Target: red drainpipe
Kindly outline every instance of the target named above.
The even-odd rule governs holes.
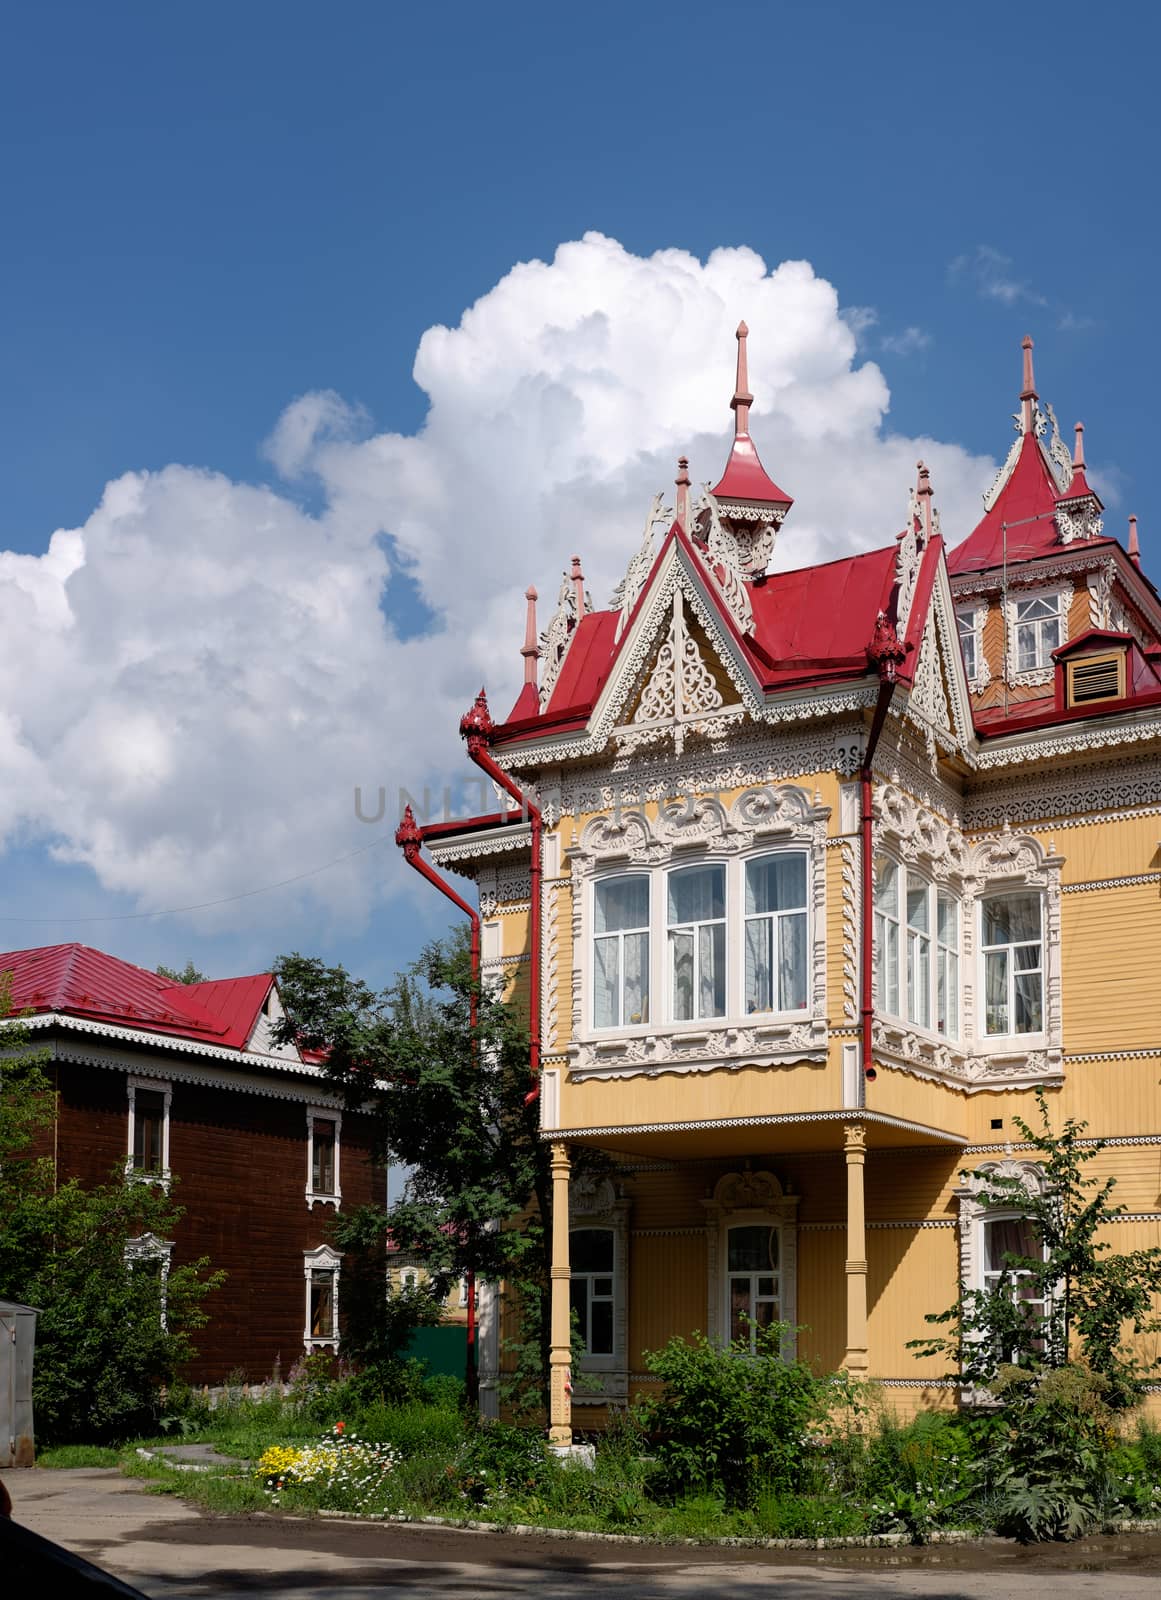
[[[470,952],[472,985],[469,1016],[473,1037],[477,1028],[481,949],[479,913],[422,857],[423,832],[417,823],[409,804],[395,833],[395,842],[402,848],[405,860],[468,917],[470,922]],[[478,1408],[479,1397],[476,1288],[474,1270],[465,1274],[467,1303],[466,1356],[465,1386],[468,1406],[472,1409]]]
[[[489,711],[485,690],[482,688],[472,707],[461,719],[460,732],[466,742],[470,758],[512,797],[531,821],[531,866],[530,961],[529,1003],[530,1067],[532,1087],[524,1102],[529,1105],[539,1096],[541,1039],[540,1014],[542,832],[542,813],[515,782],[492,758],[489,746],[494,727]]]
[[[874,1015],[873,979],[873,903],[874,881],[872,853],[872,764],[895,687],[898,667],[906,657],[907,648],[898,638],[894,625],[884,612],[880,611],[868,652],[869,659],[879,672],[880,688],[859,776],[860,787],[862,939],[861,952],[861,1059],[865,1079],[874,1079],[872,1034]]]

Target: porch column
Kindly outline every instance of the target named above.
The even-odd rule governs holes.
[[[844,1148],[847,1179],[847,1240],[845,1268],[847,1291],[846,1328],[846,1349],[842,1367],[858,1376],[865,1376],[869,1369],[867,1326],[867,1271],[864,1192],[865,1148],[865,1126],[853,1123],[845,1128]]]
[[[550,1167],[553,1187],[552,1223],[550,1391],[550,1419],[549,1438],[552,1445],[568,1447],[572,1442],[571,1413],[571,1323],[570,1291],[571,1283],[569,1227],[569,1186],[570,1164],[565,1144],[559,1143],[552,1146]]]

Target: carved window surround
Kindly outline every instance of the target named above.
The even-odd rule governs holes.
[[[305,1197],[308,1210],[315,1202],[332,1205],[337,1213],[340,1208],[341,1196],[341,1135],[342,1117],[339,1111],[309,1105],[306,1109],[307,1139],[307,1160]],[[315,1169],[315,1127],[317,1122],[330,1122],[333,1126],[333,1191],[314,1190],[313,1180]]]
[[[1074,587],[1071,582],[1064,581],[1049,585],[1031,585],[1024,587],[1017,593],[1009,592],[1003,601],[1003,608],[1006,643],[1006,675],[1009,686],[1037,686],[1053,683],[1055,678],[1055,663],[1051,660],[1037,668],[1020,671],[1017,667],[1017,608],[1020,603],[1033,599],[1049,601],[1055,599],[1058,605],[1060,633],[1057,649],[1069,641],[1069,613]]]
[[[304,1345],[308,1352],[328,1348],[337,1354],[339,1346],[339,1288],[342,1256],[329,1245],[323,1245],[313,1250],[303,1252],[305,1289]],[[315,1333],[312,1328],[312,1288],[315,1273],[330,1276],[330,1329],[326,1332]]]
[[[627,1291],[629,1268],[629,1219],[631,1201],[618,1193],[611,1179],[581,1173],[571,1181],[569,1191],[569,1228],[606,1228],[614,1234],[613,1298],[613,1353],[605,1356],[585,1354],[580,1363],[581,1380],[573,1383],[572,1406],[626,1404],[628,1399]]]
[[[906,1070],[966,1090],[1027,1087],[1063,1078],[1060,873],[1064,858],[1046,853],[1034,836],[1012,834],[1010,829],[969,841],[959,829],[892,783],[875,790],[872,851],[888,853],[904,867],[910,866],[962,898],[960,953],[960,1039],[953,1041],[898,1019],[876,1016],[872,1042],[877,1057]],[[1024,889],[1038,889],[1042,895],[1044,956],[1044,1031],[1033,1035],[991,1036],[984,1034],[977,999],[982,990],[979,949],[981,901],[991,895]]]
[[[652,819],[641,809],[619,810],[592,819],[568,854],[573,874],[572,919],[573,954],[572,1043],[568,1050],[573,1076],[630,1076],[645,1072],[698,1070],[806,1060],[824,1064],[827,1056],[825,849],[830,808],[815,803],[801,787],[762,785],[745,790],[728,808],[711,796],[663,805]],[[653,868],[653,902],[662,893],[666,868],[736,858],[789,846],[805,849],[808,863],[808,1007],[805,1012],[757,1014],[678,1023],[662,1020],[598,1032],[592,1026],[592,885],[601,874]],[[737,974],[742,957],[743,919],[739,892],[727,908],[727,971]],[[662,922],[654,915],[651,992],[657,995],[666,949],[657,934]]]
[[[974,602],[962,602],[955,605],[957,621],[966,621],[973,636],[975,647],[975,673],[967,678],[969,688],[973,694],[980,694],[993,679],[984,648],[984,629],[990,606],[986,595]]]
[[[966,1181],[952,1192],[959,1208],[958,1230],[960,1284],[963,1292],[981,1291],[985,1288],[984,1269],[984,1230],[986,1222],[1019,1215],[1018,1202],[1010,1197],[990,1207],[981,1196],[991,1179],[1013,1179],[1031,1196],[1040,1196],[1044,1191],[1044,1174],[1040,1165],[1032,1161],[1017,1161],[1007,1154],[1002,1160],[986,1162],[966,1177]],[[988,1403],[992,1397],[985,1390],[966,1389],[963,1396],[967,1403]]]
[[[712,1343],[726,1344],[730,1335],[727,1277],[727,1236],[729,1228],[750,1225],[767,1225],[780,1229],[781,1320],[789,1326],[781,1346],[784,1360],[794,1361],[796,1353],[797,1301],[797,1210],[800,1197],[787,1193],[776,1176],[768,1171],[754,1172],[749,1169],[727,1173],[717,1182],[711,1198],[702,1202],[706,1215],[707,1269],[707,1336]]]

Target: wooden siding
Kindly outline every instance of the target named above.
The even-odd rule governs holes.
[[[227,1282],[206,1301],[210,1324],[194,1337],[199,1354],[187,1374],[192,1382],[215,1383],[240,1370],[250,1382],[268,1378],[277,1362],[285,1374],[302,1353],[305,1310],[303,1252],[330,1242],[333,1206],[306,1206],[308,1089],[299,1102],[228,1089],[173,1081],[170,1123],[170,1167],[173,1175],[172,1198],[186,1212],[174,1233],[174,1266],[208,1256],[211,1269],[225,1269]],[[64,1062],[54,1068],[59,1088],[56,1136],[58,1179],[76,1177],[90,1187],[124,1171],[128,1137],[128,1099],[124,1072]],[[370,1162],[366,1119],[344,1111],[340,1147],[341,1203],[348,1208],[384,1197],[384,1176]],[[165,1067],[151,1060],[152,1071],[161,1079]]]

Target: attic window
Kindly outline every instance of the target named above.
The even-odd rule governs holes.
[[[1125,651],[1115,650],[1071,660],[1066,663],[1066,703],[1069,707],[1123,698],[1125,691]]]

